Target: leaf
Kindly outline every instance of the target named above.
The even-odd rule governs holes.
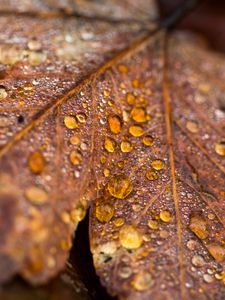
[[[138,22],[126,20],[129,11],[123,16],[128,5],[121,5],[119,1],[108,1],[107,11],[115,10],[115,19],[107,21],[101,17],[76,16],[71,2],[55,1],[32,2],[22,1],[16,6],[14,1],[4,2],[1,8],[0,61],[1,65],[0,104],[0,205],[1,222],[0,227],[1,237],[0,258],[0,282],[5,282],[15,274],[19,273],[32,284],[44,283],[64,267],[71,247],[73,233],[79,221],[84,217],[89,201],[95,198],[93,170],[94,148],[98,108],[94,93],[93,82],[103,74],[105,70],[147,38],[150,33]],[[142,2],[141,11],[152,7],[152,1]],[[79,1],[75,6],[80,12],[86,4]],[[132,1],[129,1],[129,7],[133,10]],[[62,11],[61,3],[66,5]],[[122,73],[125,67],[120,66]],[[93,2],[93,12],[93,16],[95,11]]]
[[[104,113],[118,115],[124,122],[120,133],[114,135],[107,126],[97,137],[96,160],[99,161],[98,153],[99,145],[104,145],[105,136],[115,140],[114,152],[106,151],[99,154],[104,156],[104,172],[106,179],[101,175],[102,167],[97,163],[95,175],[99,186],[97,199],[91,210],[90,229],[91,248],[97,273],[111,295],[123,299],[221,299],[225,298],[224,277],[225,256],[224,235],[225,160],[224,135],[225,124],[224,101],[224,73],[225,57],[208,51],[203,42],[197,38],[182,33],[171,36],[156,35],[130,55],[125,57],[120,61],[130,69],[124,77],[115,69],[106,70],[105,79],[97,83],[97,100],[103,89],[110,85],[113,96],[114,106],[104,108]],[[142,130],[130,131],[135,126],[142,126]],[[140,80],[138,86],[134,85],[134,77]],[[126,141],[126,147],[121,146]]]

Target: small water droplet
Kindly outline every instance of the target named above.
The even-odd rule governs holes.
[[[132,284],[137,291],[143,291],[147,290],[151,288],[154,282],[152,276],[149,272],[145,271],[140,271],[135,277],[132,282]]]
[[[221,263],[222,262],[225,260],[225,249],[224,245],[217,243],[214,243],[210,244],[206,246],[209,252],[213,257],[216,261]]]
[[[115,151],[116,147],[116,141],[113,139],[109,137],[106,137],[104,144],[104,147],[107,151],[111,153]]]
[[[158,221],[154,220],[149,220],[148,223],[149,228],[154,230],[158,229],[159,225]]]
[[[81,162],[82,158],[80,152],[79,154],[76,150],[72,150],[74,151],[71,151],[70,156],[70,160],[73,165],[79,165]]]
[[[215,150],[217,154],[221,156],[225,156],[225,141],[222,141],[215,144]]]
[[[138,231],[136,227],[132,225],[124,225],[120,230],[119,235],[119,239],[122,246],[127,249],[135,249],[139,248],[142,244],[143,240],[142,238],[142,234]]]
[[[156,180],[158,179],[158,175],[154,170],[150,170],[146,172],[146,178],[151,181]]]
[[[70,143],[73,145],[79,145],[80,141],[80,137],[77,135],[73,135],[70,139]]]
[[[127,66],[123,64],[119,64],[118,67],[118,71],[122,74],[127,74],[128,72],[128,67]]]
[[[76,114],[76,116],[77,120],[81,123],[85,123],[86,121],[86,115],[83,113],[80,113]]]
[[[123,175],[118,175],[111,178],[111,179],[108,183],[107,188],[110,194],[114,197],[119,199],[123,199],[127,197],[132,191],[133,190],[133,186],[130,180],[127,176]]]
[[[144,107],[134,107],[131,111],[131,117],[135,122],[142,123],[147,121],[147,115],[146,111]]]
[[[124,225],[124,221],[125,223],[124,218],[120,217],[116,218],[115,218],[113,222],[116,227],[120,227],[120,226]]]
[[[103,223],[106,223],[110,221],[114,214],[114,206],[110,203],[105,201],[104,198],[100,198],[96,200],[96,217],[98,220],[99,221]]]
[[[192,133],[197,133],[199,129],[198,124],[196,122],[192,121],[188,121],[186,124],[186,128]]]
[[[132,79],[132,84],[133,88],[140,88],[141,87],[141,83],[140,83],[139,79],[134,79],[133,81]]]
[[[132,151],[133,147],[131,143],[128,141],[122,141],[120,147],[121,147],[121,151],[125,153]]]
[[[29,156],[28,163],[30,170],[35,174],[40,174],[44,169],[46,165],[46,162],[44,157],[42,153],[40,152],[34,152]]]
[[[144,134],[144,130],[143,127],[142,127],[139,125],[133,125],[129,127],[129,132],[132,136],[137,137],[139,137],[143,135]]]
[[[30,186],[32,187],[28,187],[25,192],[25,195],[28,200],[34,204],[39,205],[41,205],[47,202],[48,196],[46,191],[39,187],[35,186]]]
[[[155,161],[154,159],[151,163],[152,168],[156,170],[160,170],[164,168],[165,167],[165,163],[161,160],[157,159]]]
[[[69,129],[74,129],[78,127],[77,121],[76,121],[75,117],[71,116],[65,116],[64,118],[64,122],[65,126]]]
[[[108,118],[108,122],[110,130],[112,133],[117,134],[121,132],[122,126],[122,122],[119,116],[117,115],[110,115]]]
[[[193,214],[195,215],[191,216],[190,223],[189,227],[192,232],[200,239],[205,239],[207,238],[209,234],[206,221],[205,220],[203,216],[198,214]]]
[[[131,105],[133,105],[135,101],[136,98],[135,97],[133,93],[129,92],[126,94],[126,99],[128,104]]]
[[[193,265],[196,267],[202,267],[205,263],[205,262],[203,257],[199,255],[195,255],[191,258],[193,259],[191,260]]]
[[[5,99],[8,95],[6,90],[4,86],[0,86],[0,100],[1,100]]]
[[[162,221],[165,222],[170,222],[172,218],[171,212],[167,210],[163,210],[162,212],[161,210],[159,216]]]
[[[143,141],[143,143],[144,145],[149,147],[152,146],[153,146],[154,142],[153,138],[150,136],[145,136],[142,141]]]

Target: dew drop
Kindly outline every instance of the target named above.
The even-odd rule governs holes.
[[[76,150],[72,150],[74,151],[71,151],[70,156],[70,160],[73,165],[79,165],[81,162],[82,158],[80,154],[80,152],[79,154]]]
[[[151,288],[154,282],[152,276],[149,272],[145,271],[140,271],[135,277],[132,282],[132,284],[137,291],[143,291],[147,290]]]
[[[200,239],[205,239],[207,238],[209,234],[206,221],[205,220],[202,215],[197,214],[192,216],[191,215],[190,223],[189,227],[192,232]]]
[[[140,88],[141,87],[141,83],[140,83],[139,79],[134,79],[133,81],[132,79],[132,84],[133,88]]]
[[[192,133],[197,133],[199,129],[198,126],[198,124],[196,122],[192,121],[188,121],[186,124],[186,128]]]
[[[122,266],[118,268],[118,274],[120,277],[126,279],[124,278],[129,278],[132,274],[132,269],[128,266]]]
[[[141,107],[134,107],[131,111],[131,117],[135,122],[142,123],[147,121],[147,114],[145,108]]]
[[[74,129],[78,127],[77,121],[76,121],[75,117],[71,116],[65,116],[64,118],[64,122],[65,126],[69,129]]]
[[[219,243],[212,243],[214,244],[210,244],[206,246],[209,252],[213,257],[216,261],[221,263],[222,262],[225,260],[225,249],[224,245],[220,245]]]
[[[116,227],[120,227],[120,226],[124,225],[124,221],[125,223],[124,218],[120,217],[116,218],[115,218],[113,222]]]
[[[154,159],[151,163],[152,168],[156,170],[160,170],[164,168],[165,167],[165,163],[161,160],[157,159],[155,161]]]
[[[109,137],[106,137],[104,144],[104,147],[107,151],[111,153],[115,151],[116,147],[116,143],[115,140]]]
[[[137,137],[139,137],[143,135],[144,134],[144,130],[143,127],[142,127],[139,125],[133,125],[129,127],[129,132],[132,136]]]
[[[128,72],[128,67],[127,66],[123,64],[119,64],[118,67],[118,71],[122,74],[127,74]]]
[[[119,116],[117,115],[110,115],[108,118],[108,122],[110,130],[113,134],[117,134],[121,132],[122,126],[122,122]]]
[[[46,165],[46,162],[44,157],[42,153],[40,152],[34,152],[29,156],[28,163],[30,170],[35,174],[40,174],[44,169]]]
[[[85,123],[86,121],[86,115],[83,113],[78,113],[80,114],[76,114],[76,116],[77,120],[81,123]]]
[[[126,100],[129,105],[133,105],[135,101],[136,98],[135,97],[133,93],[129,92],[126,94]]]
[[[79,222],[84,219],[84,218],[86,214],[86,210],[84,206],[82,204],[78,204],[76,208],[71,211],[70,215],[72,222],[76,223]]]
[[[172,218],[172,216],[170,212],[171,211],[166,210],[162,210],[164,211],[161,211],[159,215],[160,219],[164,222],[170,222]]]
[[[70,143],[73,145],[79,145],[80,141],[80,137],[77,135],[73,135],[70,139]]]
[[[136,227],[132,225],[124,225],[120,230],[119,235],[119,239],[122,246],[127,249],[135,249],[139,248],[142,244],[143,240],[142,238],[142,234],[138,231]]]
[[[208,274],[204,274],[203,276],[203,280],[207,283],[212,283],[213,281],[214,280],[212,276]]]
[[[28,188],[27,188],[25,192],[25,195],[28,200],[34,204],[39,205],[46,203],[48,198],[47,192],[41,188],[36,186],[32,186]]]
[[[191,260],[193,265],[196,267],[202,267],[205,263],[205,262],[203,257],[199,255],[195,255],[191,258],[193,259]]]
[[[159,225],[158,221],[154,220],[149,220],[148,223],[149,228],[154,230],[158,229]]]
[[[156,180],[158,179],[158,175],[154,170],[150,170],[146,172],[146,178],[151,181]]]
[[[103,170],[103,173],[105,177],[109,177],[110,175],[110,170],[106,168]]]
[[[100,222],[105,223],[109,222],[113,216],[114,214],[114,206],[111,204],[103,200],[105,199],[102,198],[98,198],[96,202],[96,217]]]
[[[6,90],[4,86],[0,86],[0,100],[1,100],[5,99],[8,95]]]
[[[225,141],[222,141],[215,144],[215,150],[217,154],[221,156],[225,156]]]
[[[132,151],[133,147],[131,143],[128,141],[122,141],[120,147],[121,147],[121,151],[125,153]]]
[[[153,146],[154,142],[153,138],[150,136],[145,136],[142,141],[144,145],[149,147]]]
[[[114,176],[108,183],[107,188],[111,196],[112,195],[114,197],[119,199],[123,199],[127,197],[132,191],[133,190],[133,186],[130,180],[127,176],[123,175],[116,175],[118,176]]]

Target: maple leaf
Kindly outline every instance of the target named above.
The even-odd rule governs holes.
[[[151,1],[141,1],[134,19],[130,20],[137,8],[136,1],[105,1],[108,5],[101,7],[96,2],[81,1],[74,6],[69,2],[46,1],[40,4],[31,1],[18,7],[17,20],[11,12],[16,10],[8,3],[3,8],[6,15],[0,18],[2,25],[10,22],[10,27],[4,33],[0,50],[0,62],[8,64],[1,70],[1,144],[0,203],[2,218],[0,230],[3,247],[0,248],[1,270],[1,282],[6,281],[16,272],[35,285],[44,282],[64,267],[71,245],[71,237],[78,223],[84,216],[87,208],[91,202],[90,223],[90,241],[96,270],[110,294],[127,299],[223,299],[225,293],[223,285],[225,252],[224,243],[224,182],[225,161],[224,131],[225,121],[223,104],[224,56],[208,52],[201,41],[183,33],[170,36],[162,31],[151,35],[141,21],[147,19],[146,10],[153,7]],[[111,9],[115,15],[111,18]]]

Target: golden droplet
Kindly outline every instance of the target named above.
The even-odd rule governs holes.
[[[170,222],[172,218],[172,216],[170,212],[171,211],[166,210],[162,210],[164,211],[161,211],[159,216],[160,218],[163,222]]]
[[[80,137],[77,135],[73,135],[70,139],[70,143],[73,145],[79,145],[80,143]]]
[[[73,165],[79,165],[81,162],[82,158],[80,154],[80,152],[79,154],[76,150],[72,150],[74,151],[71,151],[70,156],[70,160]]]
[[[132,284],[137,291],[143,291],[147,290],[151,288],[154,282],[152,276],[149,272],[145,271],[140,271],[135,277],[132,282]]]
[[[33,84],[30,82],[26,82],[24,85],[24,90],[27,91],[32,91],[33,89]]]
[[[135,101],[136,98],[135,97],[133,93],[129,92],[126,94],[126,99],[128,104],[131,105],[133,105]]]
[[[115,140],[111,139],[113,138],[107,137],[106,138],[104,144],[104,148],[109,152],[111,153],[115,151],[116,147],[116,143]]]
[[[164,162],[162,160],[156,159],[157,160],[153,160],[151,163],[152,168],[156,170],[160,170],[164,168],[165,166]]]
[[[105,223],[106,223],[110,221],[114,214],[114,207],[111,203],[107,202],[102,198],[98,198],[96,202],[96,217],[100,222]]]
[[[84,206],[82,204],[78,204],[76,208],[72,210],[70,214],[71,220],[71,221],[75,223],[80,222],[83,218],[84,220],[84,218],[86,214],[86,210]]]
[[[198,255],[194,255],[192,258],[192,264],[196,267],[202,267],[205,263],[204,258],[202,256]]]
[[[198,215],[193,215],[190,220],[190,224],[189,227],[192,232],[200,239],[205,239],[207,238],[209,234],[206,221],[205,220],[202,215],[196,214]]]
[[[225,156],[225,141],[221,141],[221,142],[215,144],[215,150],[217,154],[221,156]]]
[[[64,122],[65,126],[69,129],[74,129],[78,127],[77,121],[76,121],[75,117],[71,116],[65,116],[64,118]]]
[[[28,188],[27,188],[25,192],[25,195],[28,200],[34,204],[39,205],[41,205],[47,202],[48,196],[46,191],[41,188],[40,188],[36,186],[32,186]]]
[[[119,116],[117,115],[111,115],[108,117],[108,121],[109,127],[112,133],[117,134],[121,132],[122,126],[122,122]]]
[[[148,223],[149,228],[150,228],[154,230],[158,229],[159,225],[159,223],[155,220],[149,220]]]
[[[115,218],[115,220],[113,222],[116,227],[120,227],[120,226],[124,225],[124,221],[125,223],[124,218],[120,217],[117,218]]]
[[[142,235],[137,229],[135,226],[131,225],[124,225],[120,230],[119,235],[119,239],[122,246],[127,249],[135,249],[139,248],[142,244],[143,240]]]
[[[40,174],[44,169],[46,165],[46,162],[44,157],[42,153],[40,152],[34,152],[29,156],[28,163],[30,170],[35,174]]]
[[[118,70],[121,74],[125,74],[128,73],[128,67],[127,66],[123,64],[119,64],[118,66]]]
[[[210,244],[206,246],[209,252],[217,262],[221,263],[222,262],[225,260],[225,249],[224,245],[220,245],[219,243],[212,243],[214,244]]]
[[[125,153],[132,151],[133,147],[131,143],[128,141],[122,141],[120,147],[121,147],[121,151]]]
[[[109,97],[110,93],[108,90],[104,90],[103,93],[105,97]]]
[[[140,88],[141,84],[139,80],[140,79],[136,79],[132,80],[132,86],[135,88]]]
[[[109,177],[110,174],[110,170],[105,168],[103,171],[103,173],[105,177]]]
[[[86,115],[83,113],[80,113],[76,114],[76,116],[77,120],[81,123],[85,123],[86,121]]]
[[[142,141],[143,141],[143,143],[144,145],[149,147],[152,146],[153,146],[154,142],[153,138],[150,136],[145,136]]]
[[[129,127],[129,132],[132,136],[137,137],[139,137],[143,135],[144,134],[144,130],[141,126],[137,125],[133,125]]]
[[[199,129],[198,124],[196,122],[192,121],[188,121],[186,124],[186,128],[192,133],[197,133]]]
[[[0,86],[0,100],[2,100],[6,98],[8,94],[7,95],[6,89],[2,86]]]
[[[130,180],[127,176],[123,175],[115,175],[108,183],[107,188],[110,194],[111,195],[116,198],[121,199],[123,199],[127,197],[132,191],[133,190],[133,186]]]
[[[131,117],[135,122],[142,123],[147,121],[147,115],[146,111],[144,107],[134,107],[131,111]]]
[[[151,181],[156,180],[158,179],[158,175],[154,170],[150,170],[146,172],[146,178]]]

